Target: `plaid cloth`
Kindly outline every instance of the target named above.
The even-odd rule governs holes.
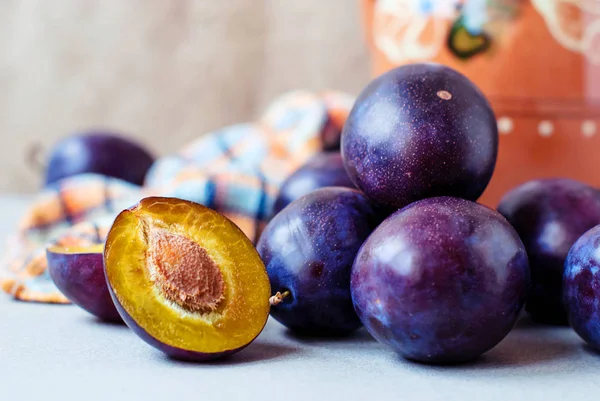
[[[94,174],[85,174],[67,178],[44,189],[24,216],[17,232],[9,240],[8,251],[0,268],[0,288],[19,300],[56,303],[68,303],[67,299],[55,288],[47,272],[45,250],[48,245],[85,246],[103,243],[115,217],[120,211],[133,205],[145,196],[163,196],[180,198],[203,204],[218,211],[236,223],[249,238],[255,242],[271,216],[272,206],[281,185],[286,178],[316,152],[338,146],[342,126],[354,101],[353,97],[337,92],[315,93],[297,91],[285,95],[275,101],[260,119],[252,123],[233,125],[208,134],[191,143],[176,154],[158,159],[147,174],[145,185],[141,187],[116,179]]]

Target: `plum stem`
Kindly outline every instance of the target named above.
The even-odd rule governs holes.
[[[282,293],[278,291],[276,294],[271,297],[270,297],[269,301],[270,305],[275,306],[281,303],[282,302],[291,295],[290,291],[288,290]]]

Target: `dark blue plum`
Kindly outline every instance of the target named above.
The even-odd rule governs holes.
[[[447,67],[435,64],[413,64],[396,68],[382,75],[369,84],[359,96],[344,126],[341,141],[342,156],[349,175],[355,186],[381,205],[398,209],[414,201],[435,196],[452,196],[473,200],[478,199],[490,181],[496,162],[498,147],[498,136],[496,119],[488,102],[479,89],[463,75]]]
[[[473,202],[453,197],[439,197],[418,201],[391,215],[372,233],[357,254],[352,271],[351,288],[355,309],[367,329],[375,338],[406,358],[427,363],[457,363],[474,359],[500,342],[512,329],[525,302],[529,281],[528,261],[524,247],[516,232],[502,216],[493,210]]]
[[[327,153],[323,152],[316,155],[289,177],[283,184],[274,205],[274,209],[273,214],[279,213],[283,208],[293,201],[317,189],[325,187],[334,186],[354,188],[354,185],[348,176],[343,163],[340,152],[333,152]]]
[[[600,223],[600,197],[595,189],[577,181],[560,178],[529,181],[507,193],[501,200],[498,210],[514,227],[525,245],[528,254],[532,280],[532,286],[525,309],[535,321],[550,324],[567,324],[566,314],[562,301],[562,284],[565,260],[570,249],[577,239],[588,230]]]
[[[281,211],[266,227],[258,243],[257,248],[267,268],[272,291],[290,294],[278,304],[271,307],[271,316],[295,332],[312,335],[344,335],[360,327],[361,323],[353,308],[350,292],[350,272],[354,258],[360,246],[380,221],[378,215],[365,195],[353,188],[329,187],[317,190],[293,202]]]
[[[69,136],[58,142],[51,150],[47,167],[45,183],[48,185],[67,177],[85,173],[95,173],[117,178],[139,185],[143,184],[147,172],[154,161],[154,157],[144,148],[130,139],[108,132],[98,131],[100,132],[88,132]]]
[[[569,322],[575,331],[591,346],[600,351],[600,226],[596,226],[587,232],[577,240],[569,252],[565,264],[563,283],[563,298]]]

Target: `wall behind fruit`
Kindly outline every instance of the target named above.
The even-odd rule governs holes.
[[[368,58],[360,25],[359,8],[355,0],[229,0],[225,1],[203,0],[104,0],[3,0],[0,4],[0,89],[0,192],[31,192],[40,187],[40,175],[28,166],[26,155],[33,144],[39,143],[46,149],[63,135],[78,129],[94,126],[118,128],[144,141],[159,155],[174,151],[190,140],[220,126],[250,119],[278,94],[296,88],[320,89],[331,88],[357,93],[368,79]]]

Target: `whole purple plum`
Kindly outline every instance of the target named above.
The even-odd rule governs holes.
[[[355,309],[366,328],[375,338],[408,359],[429,363],[456,363],[473,359],[492,348],[509,333],[523,307],[529,282],[529,272],[526,251],[516,232],[500,214],[486,207],[470,201],[449,197],[439,197],[418,201],[398,211],[386,219],[370,236],[357,254],[352,271],[351,288]]]
[[[327,153],[323,152],[316,155],[312,158],[295,172],[283,183],[278,196],[275,201],[273,214],[277,214],[286,206],[293,201],[317,189],[324,187],[334,186],[354,188],[354,185],[348,176],[342,161],[340,152],[333,152]]]
[[[591,346],[600,350],[600,226],[596,226],[579,238],[570,250],[566,259],[563,283],[563,297],[569,323],[578,334]]]
[[[533,319],[539,322],[554,324],[567,324],[567,319],[562,300],[562,283],[565,259],[571,247],[578,238],[594,226],[600,224],[600,198],[595,189],[584,184],[570,179],[555,178],[530,181],[508,192],[501,200],[498,210],[514,226],[525,246],[528,254],[532,280],[532,287],[527,300],[526,309]]]
[[[266,227],[256,247],[266,266],[273,292],[279,292],[271,309],[271,316],[294,331],[312,335],[341,335],[349,333],[360,327],[361,323],[353,308],[350,292],[350,272],[354,258],[359,248],[378,223],[378,215],[365,195],[354,189],[335,187],[330,187],[317,190],[293,202],[274,218]]]
[[[485,97],[476,86],[461,74],[447,67],[435,64],[413,64],[396,68],[382,75],[370,83],[359,96],[343,128],[341,146],[343,159],[350,178],[358,188],[378,203],[390,207],[400,208],[414,201],[433,196],[453,196],[476,201],[486,187],[495,167],[498,145],[497,123],[493,112]]]
[[[111,298],[104,274],[102,244],[95,247],[72,249],[54,246],[47,249],[48,272],[55,285],[67,299],[88,312],[105,321],[123,322]]]
[[[66,177],[86,173],[95,173],[117,178],[139,185],[143,184],[146,173],[154,161],[154,157],[145,149],[141,145],[123,137],[109,132],[88,132],[69,136],[58,142],[50,152],[45,181],[46,185],[51,184]]]

